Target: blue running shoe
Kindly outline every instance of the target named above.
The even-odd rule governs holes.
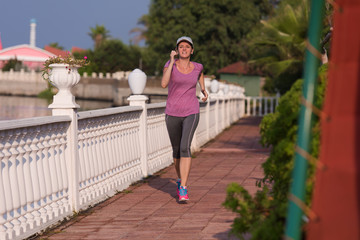
[[[180,186],[179,193],[179,201],[187,201],[189,200],[187,188],[182,186]]]

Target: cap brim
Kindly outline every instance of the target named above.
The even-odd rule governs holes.
[[[189,43],[193,48],[193,44],[187,40],[184,39],[180,41],[177,43],[177,47],[181,42],[185,42]]]

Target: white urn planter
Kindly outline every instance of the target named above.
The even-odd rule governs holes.
[[[79,108],[80,106],[75,103],[75,98],[71,92],[71,88],[75,86],[80,80],[80,75],[78,72],[78,68],[74,66],[70,66],[67,64],[51,64],[50,67],[52,68],[49,76],[50,82],[53,85],[59,90],[57,94],[53,97],[53,103],[48,108]]]
[[[128,80],[129,86],[131,90],[134,95],[141,95],[145,89],[147,77],[145,73],[139,69],[134,69],[129,75]]]

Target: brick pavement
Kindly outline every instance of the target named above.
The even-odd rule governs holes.
[[[121,193],[103,202],[65,223],[53,229],[37,239],[67,240],[78,239],[183,239],[237,239],[229,234],[232,222],[236,215],[222,206],[226,196],[226,186],[233,181],[239,183],[253,194],[258,190],[254,183],[263,176],[261,165],[267,158],[269,151],[259,144],[259,128],[260,118],[249,117],[241,119],[223,132],[218,137],[207,144],[194,156],[188,184],[190,201],[184,204],[177,201],[176,188],[176,174],[173,166],[168,167],[151,177],[130,187]]]

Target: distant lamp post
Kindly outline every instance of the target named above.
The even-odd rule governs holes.
[[[217,93],[219,90],[219,82],[215,79],[211,81],[211,83],[210,87],[211,93]]]
[[[229,85],[228,84],[224,84],[224,86],[223,90],[225,95],[227,95],[229,92]]]

